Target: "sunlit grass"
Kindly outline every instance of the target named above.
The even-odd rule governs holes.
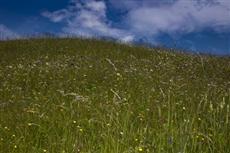
[[[162,49],[151,49],[140,47],[135,47],[93,40],[69,39],[41,39],[39,40],[28,40],[0,42],[0,153],[137,153],[141,152],[146,153],[226,153],[230,152],[230,116],[229,112],[230,98],[230,57],[199,56],[166,51]]]

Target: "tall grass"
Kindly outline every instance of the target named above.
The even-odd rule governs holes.
[[[201,56],[167,51],[160,49],[150,49],[94,40],[70,39],[39,39],[37,40],[23,40],[0,42],[0,153],[137,153],[141,152],[146,153],[226,153],[230,152],[230,116],[229,112],[230,98],[230,57]]]

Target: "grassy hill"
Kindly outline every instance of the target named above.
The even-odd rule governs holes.
[[[203,55],[192,55],[183,53],[168,51],[158,48],[153,49],[141,47],[137,47],[94,40],[68,39],[40,39],[36,40],[23,40],[0,42],[0,153],[137,153],[141,152],[148,153],[230,153],[230,114],[229,110],[230,100],[230,57],[218,57]]]

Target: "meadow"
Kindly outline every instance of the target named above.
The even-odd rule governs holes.
[[[230,57],[220,57],[208,55],[190,54],[162,48],[148,48],[90,39],[46,39],[19,40],[0,42],[0,153],[230,153],[230,65]]]

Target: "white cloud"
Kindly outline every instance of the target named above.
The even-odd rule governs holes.
[[[106,11],[107,7],[104,1],[88,0],[84,1],[84,2],[76,0],[72,0],[71,5],[64,9],[59,10],[54,12],[44,12],[41,14],[45,17],[49,18],[51,21],[56,22],[63,22],[63,20],[66,24],[67,25],[63,28],[63,32],[68,34],[68,33],[72,35],[79,35],[88,37],[99,36],[116,38],[117,39],[126,42],[130,41],[129,42],[133,40],[133,36],[128,32],[124,30],[113,27],[108,19],[107,20]]]
[[[230,1],[224,0],[215,0],[211,1],[205,0],[178,0],[173,3],[165,5],[155,6],[146,6],[140,7],[130,11],[126,19],[133,31],[138,32],[145,35],[156,35],[161,32],[172,34],[175,33],[187,33],[202,30],[206,28],[210,28],[218,31],[230,29]]]
[[[91,11],[103,12],[104,15],[106,8],[106,7],[105,3],[101,1],[92,1],[87,3],[86,4],[86,8],[93,10]]]
[[[2,24],[0,24],[0,40],[9,40],[14,39],[18,39],[21,37],[19,35],[12,31],[4,25]]]
[[[67,17],[71,16],[69,15],[71,14],[67,11],[69,10],[63,9],[53,12],[52,13],[48,11],[42,12],[42,16],[49,18],[51,21],[55,22],[59,22],[66,18]]]
[[[134,36],[130,35],[124,37],[120,40],[123,42],[128,43],[133,41],[134,40]]]
[[[62,29],[64,33],[89,37],[96,36],[110,37],[118,39],[125,42],[129,42],[143,37],[151,41],[161,33],[166,33],[172,36],[194,32],[201,31],[208,28],[215,30],[218,32],[226,31],[230,31],[230,0],[165,0],[161,1],[157,0],[127,0],[110,0],[106,1],[90,0],[71,0],[69,5],[65,8],[52,12],[47,11],[42,13],[43,16],[48,18],[53,22],[61,22],[66,24]],[[107,4],[119,11],[128,12],[122,16],[120,22],[125,23],[125,28],[117,28],[113,26],[113,21],[108,19],[107,14]]]

